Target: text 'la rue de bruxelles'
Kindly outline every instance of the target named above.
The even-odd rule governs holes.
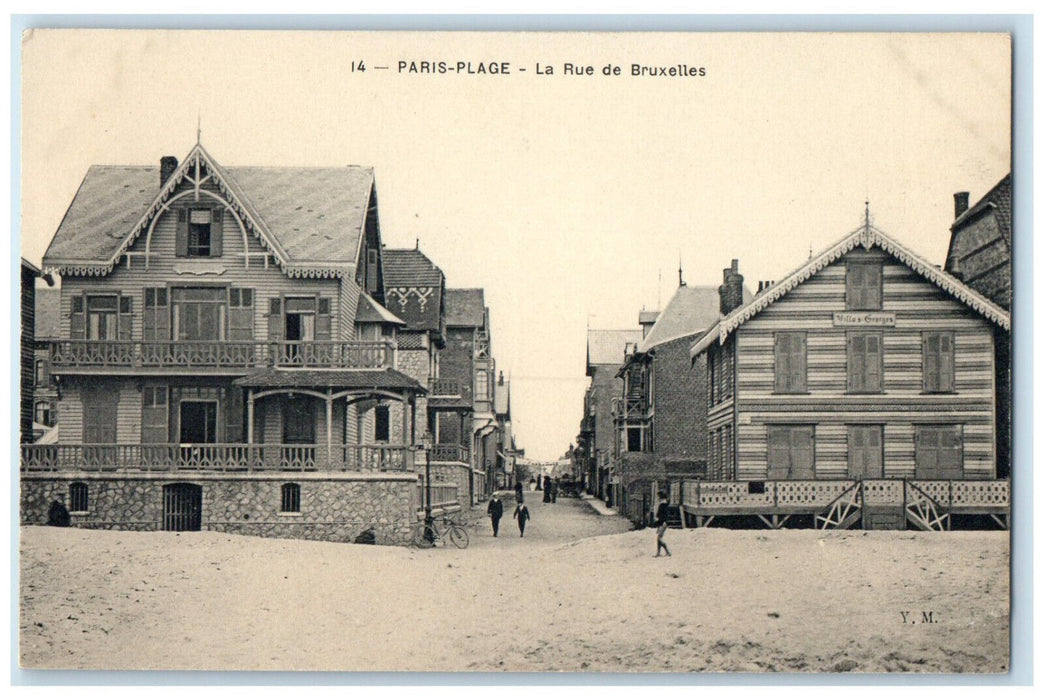
[[[568,62],[560,64],[546,64],[538,63],[529,67],[514,65],[510,62],[460,61],[419,61],[399,60],[397,64],[397,72],[401,74],[434,75],[449,74],[472,75],[507,75],[525,73],[550,76],[554,75],[583,77],[589,76],[676,77],[704,77],[707,72],[705,67],[682,63],[670,65],[649,65],[634,63],[620,65],[611,63],[598,66]]]

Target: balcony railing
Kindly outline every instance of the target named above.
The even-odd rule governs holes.
[[[431,388],[431,397],[456,397],[467,398],[470,394],[470,388],[467,383],[457,379],[441,378],[431,378],[428,383]]]
[[[148,472],[197,471],[238,472],[295,471],[405,472],[415,471],[415,448],[397,445],[335,445],[329,452],[326,445],[268,444],[208,444],[34,444],[21,446],[21,470],[27,472],[95,471],[144,471]]]
[[[388,342],[294,341],[271,342],[205,341],[118,341],[62,340],[51,343],[50,349],[51,365],[57,369],[99,368],[106,369],[202,368],[247,369],[272,367],[381,369],[394,366],[394,345]]]
[[[457,462],[468,463],[469,459],[469,449],[465,446],[454,444],[438,444],[431,447],[430,456],[431,461],[440,462]]]

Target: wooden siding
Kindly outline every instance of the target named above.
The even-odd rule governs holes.
[[[130,249],[131,256],[129,267],[126,258],[122,259],[108,276],[100,277],[62,276],[60,330],[61,338],[70,338],[71,297],[86,292],[118,292],[133,299],[133,316],[132,339],[142,340],[144,288],[166,286],[204,286],[213,285],[254,289],[254,338],[260,340],[267,339],[269,299],[285,294],[321,295],[331,299],[331,338],[342,338],[344,321],[341,308],[342,297],[340,280],[289,278],[270,260],[266,269],[262,256],[264,249],[258,240],[248,233],[245,241],[234,218],[225,210],[223,220],[223,247],[221,256],[213,258],[180,258],[175,255],[176,211],[172,210],[161,215],[152,234],[148,270],[143,257],[148,236],[143,232]],[[247,268],[244,256],[245,252],[254,254]],[[213,200],[204,196],[200,201],[212,206]]]
[[[993,344],[991,323],[877,249],[855,251],[802,284],[738,328],[736,428],[739,479],[764,479],[767,475],[767,435],[769,424],[815,425],[815,474],[817,478],[846,478],[848,424],[880,424],[884,426],[884,477],[914,477],[914,437],[916,424],[945,423],[963,425],[965,478],[994,478],[995,472],[993,441]],[[845,260],[854,259],[884,262],[882,313],[895,313],[895,327],[834,326],[833,313],[845,311]],[[851,331],[881,332],[883,340],[883,392],[857,395],[847,391],[847,333]],[[808,393],[786,394],[774,392],[774,332],[797,330],[807,332]],[[922,331],[953,331],[955,342],[954,393],[926,394],[922,391]],[[711,429],[726,422],[724,407],[715,407],[709,416]]]

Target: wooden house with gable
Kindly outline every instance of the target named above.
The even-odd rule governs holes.
[[[822,527],[873,527],[944,529],[972,516],[1005,524],[1009,505],[1009,481],[998,478],[994,445],[995,419],[994,332],[1011,327],[1008,314],[993,302],[867,223],[744,304],[738,304],[690,348],[693,359],[705,358],[709,376],[710,481],[683,481],[677,497],[694,523],[729,515],[756,516],[775,527],[798,515]]]
[[[89,527],[180,530],[209,529],[250,534],[349,540],[372,528],[378,542],[404,542],[420,505],[415,459],[419,402],[427,388],[398,367],[397,335],[408,324],[388,308],[373,169],[362,167],[229,167],[219,164],[198,142],[183,160],[165,156],[157,166],[90,166],[44,257],[44,269],[62,276],[58,339],[50,345],[49,368],[58,392],[58,444],[22,446],[22,522],[43,522],[53,501],[66,504],[74,524]]]

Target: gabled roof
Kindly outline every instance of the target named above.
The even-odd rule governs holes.
[[[409,330],[442,331],[442,319],[444,276],[441,270],[417,248],[411,249],[382,249],[382,261],[386,303],[389,309],[404,320]]]
[[[35,292],[35,312],[34,319],[35,325],[34,336],[35,340],[58,339],[60,332],[60,296],[61,290],[57,288],[37,288]]]
[[[951,226],[951,232],[959,229],[966,223],[976,218],[983,212],[992,210],[995,214],[1001,233],[1010,250],[1011,244],[1011,204],[1012,200],[1011,183],[1011,177],[1010,173],[1002,179],[974,205],[959,216]]]
[[[619,365],[623,363],[625,347],[628,343],[636,344],[642,340],[642,333],[640,329],[629,330],[599,330],[589,329],[587,333],[587,365]]]
[[[445,296],[445,322],[447,326],[481,328],[485,326],[484,289],[446,289]]]
[[[498,415],[506,415],[510,414],[510,380],[505,380],[501,383],[495,384],[494,391],[494,412]]]
[[[702,332],[711,326],[719,319],[720,299],[717,286],[680,286],[659,316],[655,324],[637,348],[637,353],[647,353],[658,345]],[[753,297],[749,290],[743,287],[743,301],[747,304]]]
[[[396,325],[406,325],[406,322],[401,319],[387,309],[365,292],[361,292],[355,320],[357,322],[395,324]]]
[[[1010,329],[1010,317],[1005,311],[966,285],[900,244],[875,227],[867,224],[857,229],[826,250],[811,259],[785,278],[759,295],[751,302],[738,308],[721,320],[691,346],[690,357],[696,357],[716,341],[722,344],[735,329],[820,271],[860,245],[867,249],[876,246],[952,296],[1004,329]]]
[[[290,276],[325,277],[344,276],[354,268],[374,185],[373,169],[359,166],[333,167],[249,167],[227,168],[220,166],[198,142],[161,187],[159,166],[91,165],[44,256],[45,268],[71,274],[106,275],[141,234],[149,235],[156,217],[166,209],[185,178],[193,179],[197,170],[215,184],[249,234],[255,236]]]
[[[444,278],[442,271],[426,256],[418,249],[386,249],[382,250],[383,267],[385,284],[397,286],[404,285],[436,286],[441,285]]]

